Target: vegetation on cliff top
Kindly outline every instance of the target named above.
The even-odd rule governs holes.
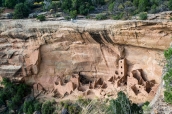
[[[33,0],[36,2],[27,2],[30,0],[0,0],[0,7],[14,8],[15,10],[14,14],[14,18],[24,18],[28,17],[29,13],[34,12],[36,8],[37,9],[43,8],[40,10],[44,11],[48,11],[52,8],[54,12],[63,11],[65,15],[69,15],[71,18],[75,18],[79,14],[83,15],[87,15],[92,12],[95,13],[94,11],[96,8],[100,8],[100,10],[95,10],[102,13],[106,13],[108,15],[102,15],[105,17],[101,18],[103,16],[101,15],[97,15],[99,16],[95,18],[97,19],[104,19],[108,18],[117,19],[130,19],[133,15],[141,13],[141,12],[156,13],[164,11],[172,10],[172,0],[51,0],[45,0],[51,2],[47,5],[44,1],[44,0]],[[145,17],[142,19],[145,19],[146,15]]]

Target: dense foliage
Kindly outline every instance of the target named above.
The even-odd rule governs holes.
[[[20,114],[24,113],[29,114],[33,114],[34,111],[41,111],[42,103],[41,103],[37,101],[32,100],[28,100],[27,102],[26,100],[21,108],[20,113],[19,111]]]
[[[30,87],[23,83],[19,84],[12,83],[9,79],[5,78],[4,78],[1,84],[5,87],[2,89],[0,89],[0,107],[3,106],[7,107],[7,111],[6,109],[4,113],[13,110],[16,112],[18,112],[18,109],[19,111],[21,105],[23,104],[24,98],[27,95],[31,92]]]
[[[164,75],[165,87],[164,98],[165,96],[165,101],[172,104],[172,48],[170,48],[164,52],[164,55],[166,59],[167,64],[166,65],[166,74]]]
[[[42,108],[42,114],[52,114],[54,112],[55,108],[56,107],[54,107],[52,102],[48,101],[48,102],[43,103]]]
[[[18,3],[20,4],[16,4],[14,12],[14,18],[17,19],[22,19],[23,18],[28,17],[28,16],[30,12],[30,8],[28,4],[26,3]]]
[[[170,9],[172,9],[172,0],[109,0],[109,8],[108,6],[109,11],[116,17],[113,19],[129,19],[131,15],[139,14],[141,12],[156,13],[169,10]],[[119,16],[123,15],[122,16],[122,17]]]
[[[14,8],[16,4],[20,3],[24,3],[26,1],[24,0],[1,0],[0,3],[0,5],[4,6],[8,8]]]
[[[123,19],[129,19],[134,15],[139,14],[142,12],[152,13],[156,13],[164,11],[172,10],[172,0],[46,0],[51,2],[49,3],[51,4],[47,5],[44,2],[44,0],[35,0],[33,4],[33,2],[30,2],[30,6],[32,7],[28,7],[28,3],[27,5],[25,5],[26,0],[0,0],[0,6],[3,6],[9,8],[15,8],[16,12],[15,13],[15,18],[23,18],[28,16],[27,12],[28,12],[28,8],[32,8],[29,11],[33,10],[36,8],[42,8],[42,11],[48,11],[52,8],[54,12],[63,11],[64,17],[66,16],[70,16],[70,18],[76,18],[78,14],[85,15],[87,15],[93,11],[98,7],[100,8],[101,5],[104,5],[102,11],[104,11],[108,14],[106,17],[107,18],[111,18],[116,20]],[[98,17],[95,19],[102,19],[99,14]],[[109,12],[106,12],[106,10],[109,10]],[[23,3],[23,5],[20,4]],[[105,6],[108,5],[108,7]],[[97,9],[96,13],[98,11]],[[101,12],[101,11],[99,12],[100,14]],[[21,12],[18,11],[20,10]],[[17,8],[16,6],[17,4]]]
[[[101,0],[91,1],[93,0],[63,0],[61,3],[61,7],[63,11],[67,13],[74,12],[74,11],[78,13],[76,14],[81,14],[85,15],[89,13],[90,11],[94,10],[94,5],[97,4],[104,2]]]
[[[110,104],[108,110],[108,114],[142,114],[143,112],[142,108],[138,106],[139,105],[133,103],[133,105],[131,102],[123,92],[122,91],[118,93],[118,95],[117,99],[114,99],[110,100]]]

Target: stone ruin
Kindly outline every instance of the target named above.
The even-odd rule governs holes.
[[[85,84],[81,83],[80,78],[81,78],[78,74],[72,75],[69,81],[65,83],[59,78],[58,82],[54,83],[54,87],[53,91],[55,94],[55,92],[59,94],[62,98],[63,97],[67,94],[69,95],[73,93],[75,93],[79,96],[80,95],[87,96],[91,94],[95,94],[98,97],[113,96],[114,94],[114,90],[118,91],[121,91],[122,86],[127,88],[126,91],[128,95],[133,97],[134,96],[138,98],[139,99],[143,99],[141,98],[146,97],[153,98],[156,93],[159,84],[156,84],[155,80],[147,80],[143,73],[142,69],[131,70],[130,75],[127,74],[127,62],[125,58],[124,59],[120,59],[118,62],[118,69],[116,69],[116,73],[115,75],[110,77],[106,80],[104,80],[101,78],[94,79],[91,83],[91,81],[87,84]]]

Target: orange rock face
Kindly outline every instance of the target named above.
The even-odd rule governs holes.
[[[163,56],[163,51],[169,47],[171,40],[172,22],[144,21],[114,21],[110,20],[102,21],[77,21],[76,23],[55,21],[38,22],[33,20],[16,20],[12,21],[6,20],[2,20],[0,23],[0,77],[9,77],[16,80],[24,80],[28,83],[40,83],[45,89],[49,88],[54,89],[54,83],[58,81],[59,77],[64,82],[69,82],[70,78],[73,74],[78,74],[80,77],[85,77],[79,81],[82,86],[77,85],[77,80],[75,80],[64,87],[68,87],[67,93],[70,93],[80,86],[80,90],[87,90],[87,86],[84,85],[95,81],[96,79],[101,78],[105,84],[101,83],[101,87],[106,88],[106,85],[110,85],[107,87],[114,88],[111,85],[112,82],[107,80],[116,80],[115,87],[122,86],[130,87],[133,90],[130,96],[149,96],[153,96],[155,93],[161,78],[164,57]],[[66,94],[62,89],[64,85],[56,85],[55,88],[58,89],[61,94]],[[99,90],[88,91],[88,93],[95,91],[101,92],[104,96],[106,92]],[[151,86],[149,93],[147,88]],[[128,76],[134,77],[131,80]],[[135,91],[137,90],[142,91],[141,93]],[[142,69],[141,73],[138,69]],[[150,84],[151,81],[153,85]]]

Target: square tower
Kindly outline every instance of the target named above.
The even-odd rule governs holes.
[[[121,78],[122,77],[127,75],[127,66],[126,59],[121,59],[120,61],[119,59],[118,66],[119,64],[118,69],[118,74]]]

